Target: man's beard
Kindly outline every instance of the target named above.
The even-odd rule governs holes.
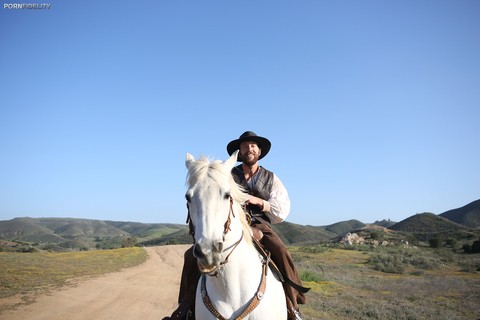
[[[259,158],[258,154],[254,153],[251,153],[253,156],[251,159],[249,156],[250,153],[247,153],[245,156],[242,156],[242,160],[243,164],[244,164],[250,167],[254,165],[258,162],[258,158]]]

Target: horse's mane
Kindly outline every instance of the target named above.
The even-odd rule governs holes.
[[[194,165],[190,166],[188,171],[187,180],[188,185],[192,186],[208,177],[219,184],[223,183],[223,179],[226,178],[230,186],[230,192],[236,206],[237,206],[235,212],[239,214],[240,219],[244,232],[247,236],[244,238],[249,242],[251,242],[252,233],[244,211],[242,205],[244,203],[248,200],[249,196],[242,187],[235,182],[231,173],[226,171],[222,161],[218,160],[212,160],[203,156],[201,158],[195,161]]]

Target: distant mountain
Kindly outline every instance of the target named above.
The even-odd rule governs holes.
[[[43,242],[52,243],[60,243],[67,240],[58,235],[52,230],[40,224],[37,219],[27,218],[15,218],[15,219],[0,222],[0,238],[6,240],[11,240],[35,243]]]
[[[388,228],[392,226],[398,222],[392,221],[390,219],[386,220],[385,219],[380,221],[376,221],[372,224],[377,225],[383,227]]]
[[[51,250],[80,250],[116,248],[123,245],[135,243],[139,245],[192,244],[192,238],[188,233],[188,225],[184,224],[152,223],[146,223],[63,218],[14,218],[7,221],[0,221],[0,240],[4,240],[0,245],[0,250],[13,248],[12,242],[23,246],[23,250],[27,251],[32,248]],[[473,228],[480,229],[480,199],[463,207],[448,211],[440,215],[429,213],[417,214],[397,223],[389,220],[377,221],[373,224],[366,224],[357,220],[344,221],[325,226],[300,225],[288,222],[273,225],[273,228],[286,245],[313,245],[328,241],[333,241],[350,232],[359,232],[363,236],[388,237],[394,239],[399,239],[412,236],[417,239],[423,241],[438,235],[459,239],[477,237],[478,230],[474,232]]]
[[[188,226],[184,225],[164,223],[147,223],[129,222],[107,221],[103,221],[107,224],[114,226],[114,227],[127,232],[132,235],[134,235],[142,239],[142,241],[145,241],[153,239],[158,238],[175,233],[179,231],[188,231]]]
[[[389,229],[409,235],[420,241],[428,241],[433,238],[464,240],[472,239],[478,236],[474,230],[432,213],[424,213],[420,214],[417,214],[406,219],[390,227]]]
[[[406,219],[393,225],[389,229],[397,231],[407,232],[414,233],[430,233],[450,231],[464,230],[468,229],[466,227],[455,223],[445,218],[439,216],[432,213],[420,213],[422,214],[417,214]]]
[[[465,226],[469,228],[476,229],[480,228],[480,199],[468,204],[460,208],[449,210],[439,215],[444,218],[445,218],[457,223]]]
[[[182,229],[172,233],[167,234],[162,236],[139,242],[139,245],[146,246],[155,246],[173,244],[193,244],[193,239],[189,232],[188,228]]]
[[[325,229],[325,227],[305,226],[292,223],[288,222],[283,222],[278,224],[274,224],[273,227],[274,230],[286,245],[290,245],[292,244],[299,245],[318,244],[319,242],[326,241],[337,235],[332,232]]]
[[[126,236],[130,234],[126,231],[122,230],[105,222],[106,221],[84,219],[62,218],[41,218],[37,219],[31,219],[38,224],[51,230],[57,235],[61,237],[67,238],[90,237],[109,237]]]
[[[72,250],[98,248],[102,249],[120,247],[127,238],[134,238],[138,242],[146,241],[168,235],[183,230],[188,230],[187,225],[163,224],[144,224],[140,223],[107,221],[83,219],[65,218],[30,218],[17,218],[6,221],[0,221],[0,239],[37,246],[41,249],[56,250],[63,250],[74,249]]]
[[[330,233],[339,234],[344,234],[353,230],[360,229],[366,226],[367,225],[357,220],[347,220],[349,221],[338,222],[331,225],[325,227],[326,230],[332,232]]]
[[[305,226],[287,222],[282,223],[273,225],[273,228],[278,235],[286,245],[293,245],[291,244],[299,245],[318,244],[319,242],[326,241],[336,235],[328,231],[323,227]],[[162,245],[170,243],[192,244],[192,237],[188,233],[188,227],[186,230],[182,230],[162,236],[157,238],[142,242],[141,244],[146,246],[155,245]]]

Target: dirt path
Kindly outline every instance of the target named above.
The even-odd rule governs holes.
[[[8,311],[0,315],[0,320],[105,320],[109,319],[116,320],[136,320],[161,319],[169,314],[176,306],[181,271],[183,263],[183,254],[189,246],[179,245],[146,248],[149,258],[144,264],[118,272],[112,273],[96,278],[77,282],[75,287],[64,288],[47,295],[40,296],[34,303],[12,311]]]

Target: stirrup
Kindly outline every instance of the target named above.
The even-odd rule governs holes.
[[[289,310],[289,314],[290,314],[288,318],[294,320],[302,320],[301,315],[301,313],[299,309],[295,309],[291,308],[293,309]]]
[[[298,310],[297,310],[293,311],[293,312],[296,320],[302,320],[300,311]]]

